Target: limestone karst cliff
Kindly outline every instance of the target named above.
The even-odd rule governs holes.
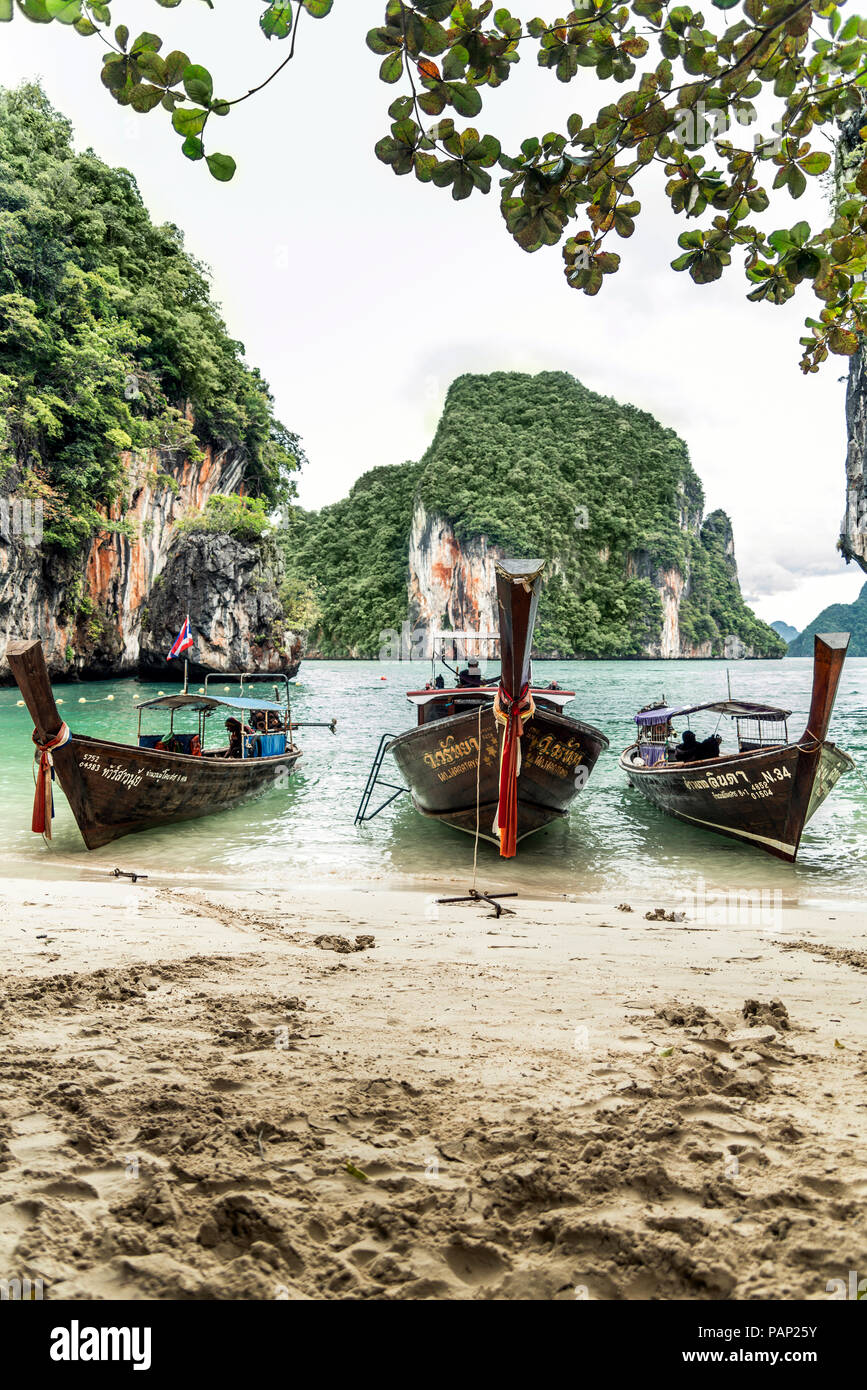
[[[164,568],[175,521],[182,516],[202,509],[212,494],[235,489],[242,475],[242,462],[237,450],[215,452],[208,448],[197,463],[172,451],[153,451],[143,456],[125,456],[126,488],[124,498],[109,509],[105,529],[97,532],[90,543],[72,552],[36,542],[36,535],[16,535],[8,523],[0,536],[0,679],[10,679],[2,651],[12,637],[41,639],[52,676],[101,676],[135,672],[139,663],[142,614],[154,583]],[[4,492],[15,495],[14,477],[4,477]]]
[[[159,675],[165,668],[165,655],[177,635],[180,612],[193,614],[194,647],[189,652],[190,674],[199,677],[206,672],[268,671],[294,676],[299,668],[303,647],[303,635],[288,629],[279,593],[283,561],[273,540],[247,541],[226,534],[202,532],[187,534],[180,531],[171,542],[164,568],[152,587],[142,616],[139,669],[145,674]]]
[[[846,402],[847,442],[846,473],[846,501],[839,547],[847,561],[854,560],[862,569],[867,570],[867,348],[863,344],[850,360]]]
[[[298,439],[276,419],[269,388],[224,323],[205,267],[186,250],[178,227],[153,223],[129,170],[109,168],[90,151],[75,151],[72,128],[36,85],[0,92],[0,682],[9,675],[2,657],[10,637],[42,640],[53,677],[117,675],[139,669],[143,618],[153,589],[164,571],[179,521],[199,514],[216,494],[242,494],[273,507],[291,494],[289,476],[303,457]],[[227,595],[224,621],[211,601],[203,615],[218,664],[238,665],[261,626],[261,596]],[[172,605],[178,628],[187,614],[180,592]],[[226,633],[226,651],[216,651],[214,633]],[[282,658],[276,645],[265,653],[269,663]]]
[[[855,561],[862,569],[867,570],[867,344],[863,342],[849,361],[846,401],[847,448],[845,467],[846,477],[845,505],[838,547],[847,561]],[[865,114],[862,108],[849,116],[842,124],[836,150],[835,185],[839,193],[844,179],[853,177],[867,150],[862,134],[865,122]]]
[[[489,633],[497,628],[493,597],[495,560],[506,555],[538,556],[548,561],[537,629],[537,655],[572,657],[642,657],[781,656],[786,644],[748,609],[740,594],[730,520],[719,510],[705,518],[703,490],[682,441],[647,413],[595,394],[563,372],[531,376],[512,372],[460,377],[451,387],[433,442],[420,463],[377,469],[359,480],[346,500],[296,520],[287,536],[287,563],[315,589],[319,610],[317,648],[327,655],[374,655],[388,645],[387,632],[407,628],[416,655],[430,633],[451,630]]]

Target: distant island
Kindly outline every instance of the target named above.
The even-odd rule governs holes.
[[[548,576],[539,609],[537,655],[565,658],[781,657],[786,642],[747,607],[740,593],[731,524],[723,510],[704,516],[704,493],[683,441],[648,413],[594,393],[565,372],[497,373],[461,376],[451,385],[435,437],[421,461],[373,469],[358,480],[347,497],[315,514],[292,508],[282,535],[286,569],[299,595],[308,597],[308,656],[375,657],[383,630],[398,630],[408,620],[412,630],[497,630],[492,601],[494,560],[507,554],[547,558]]]
[[[769,624],[772,628],[786,643],[790,643],[798,637],[798,629],[782,621],[778,620]]]
[[[811,657],[813,653],[813,637],[816,632],[849,631],[851,636],[848,654],[855,657],[867,656],[867,584],[865,584],[854,602],[850,604],[837,603],[827,607],[789,644],[788,655],[794,657]]]

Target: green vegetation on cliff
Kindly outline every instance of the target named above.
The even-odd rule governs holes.
[[[855,602],[848,604],[837,603],[826,608],[789,644],[788,655],[795,657],[812,657],[814,646],[813,638],[815,633],[849,632],[851,636],[847,655],[854,657],[867,656],[867,584],[864,584]]]
[[[408,463],[400,466],[374,468],[357,481],[346,498],[314,514],[293,507],[280,534],[287,566],[286,595],[287,620],[292,621],[295,604],[306,612],[312,644],[326,656],[375,655],[381,647],[379,633],[386,628],[398,630],[407,617],[407,564],[413,497],[420,470],[417,464]]]
[[[207,501],[203,511],[184,518],[177,523],[176,530],[186,534],[206,532],[228,535],[244,541],[260,540],[270,530],[270,520],[264,498],[241,496],[234,494],[213,494]]]
[[[359,481],[346,499],[318,514],[295,514],[285,537],[289,570],[317,585],[321,649],[329,654],[376,653],[381,628],[398,628],[407,616],[407,554],[414,506],[450,521],[461,544],[470,545],[480,536],[514,554],[542,556],[552,562],[540,605],[537,639],[539,651],[566,656],[625,657],[642,655],[660,639],[663,616],[659,588],[663,573],[677,571],[688,581],[680,616],[683,642],[721,655],[726,636],[736,635],[759,655],[782,656],[786,645],[744,605],[736,577],[728,517],[716,511],[702,524],[704,493],[682,440],[647,413],[591,392],[568,374],[551,372],[532,377],[514,372],[461,377],[452,384],[435,438],[420,463],[373,470]]]
[[[204,444],[242,447],[246,458],[245,489],[273,503],[292,493],[287,479],[301,457],[298,439],[275,420],[267,383],[243,362],[243,346],[230,338],[211,294],[207,270],[184,250],[182,234],[174,226],[154,226],[129,171],[107,167],[92,152],[74,153],[69,123],[54,111],[39,87],[0,92],[0,476],[13,470],[18,490],[44,498],[46,543],[74,548],[100,524],[98,509],[121,497],[125,478],[122,450],[174,446],[193,454]]]

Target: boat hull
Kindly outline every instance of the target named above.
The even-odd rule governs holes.
[[[88,849],[95,849],[129,834],[220,812],[283,782],[290,776],[301,753],[297,750],[266,759],[232,760],[161,752],[74,734],[66,745],[55,750],[53,757],[58,782],[67,798]]]
[[[410,790],[415,808],[424,815],[475,836],[477,825],[480,837],[498,843],[494,826],[499,790],[500,733],[491,704],[480,709],[429,722],[396,738],[390,749]],[[566,815],[571,803],[583,788],[601,752],[609,745],[602,732],[582,722],[537,708],[535,716],[526,724],[522,745],[522,764],[518,782],[518,841]]]
[[[804,827],[852,761],[830,741],[813,747],[791,744],[687,764],[668,764],[645,769],[634,766],[637,744],[624,751],[619,764],[631,785],[656,807],[686,822],[750,844],[790,863],[796,859]]]

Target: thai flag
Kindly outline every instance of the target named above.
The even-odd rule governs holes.
[[[191,633],[189,617],[187,616],[185,622],[168,655],[167,659],[171,660],[176,658],[189,649],[194,645]]]

